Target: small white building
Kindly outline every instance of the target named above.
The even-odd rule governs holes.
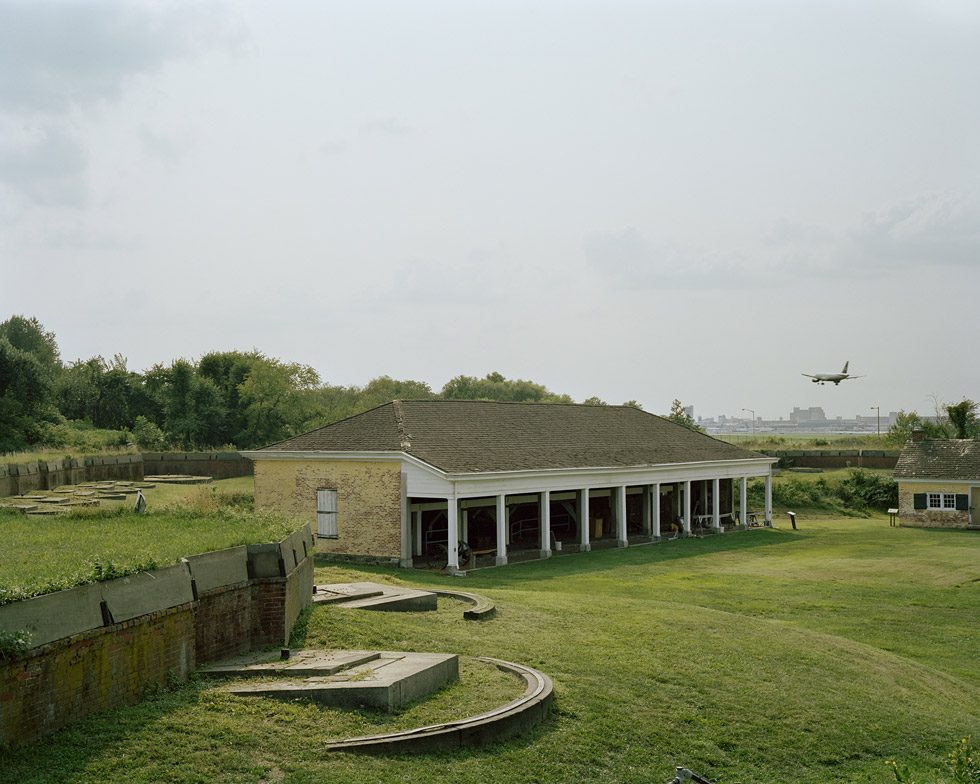
[[[765,521],[771,521],[771,470],[774,459],[726,443],[633,407],[439,400],[397,401],[245,455],[254,461],[256,507],[293,513],[317,528],[320,550],[340,557],[396,562],[403,566],[444,565],[451,570],[605,547],[623,547],[675,535],[723,531],[747,522],[746,482],[752,476],[766,479]]]

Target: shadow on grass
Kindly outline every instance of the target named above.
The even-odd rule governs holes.
[[[372,574],[391,576],[402,582],[418,585],[432,584],[453,586],[462,590],[468,587],[510,587],[520,584],[552,580],[563,577],[603,572],[641,564],[670,562],[711,554],[744,551],[752,551],[800,542],[812,535],[805,530],[790,531],[786,529],[773,528],[737,532],[700,538],[693,537],[632,546],[625,548],[611,548],[582,553],[556,555],[549,559],[520,562],[506,566],[470,571],[465,578],[454,577],[441,572],[412,569],[400,569],[386,566],[344,564],[321,558],[316,561],[316,567],[334,567]]]

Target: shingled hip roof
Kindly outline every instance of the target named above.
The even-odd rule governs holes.
[[[427,400],[423,401],[394,401],[355,416],[269,446],[255,453],[300,452],[404,452],[450,474],[479,473],[502,471],[624,467],[703,462],[766,459],[765,456],[734,446],[633,407],[556,404],[503,403],[482,401]]]
[[[980,441],[955,439],[938,439],[907,443],[900,454],[894,474],[894,479],[926,479],[972,481],[980,481]]]

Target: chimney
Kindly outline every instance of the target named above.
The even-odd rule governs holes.
[[[913,429],[911,434],[911,438],[912,442],[920,442],[925,440],[925,432],[921,429]]]

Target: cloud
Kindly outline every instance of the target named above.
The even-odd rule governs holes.
[[[121,98],[130,78],[156,71],[169,61],[185,57],[218,40],[233,41],[236,33],[215,6],[102,2],[75,3],[14,0],[0,3],[0,130],[16,129],[14,134],[4,133],[0,153],[0,185],[39,205],[80,206],[85,202],[87,157],[78,128],[84,126],[89,111]]]
[[[374,138],[381,137],[396,138],[408,136],[414,133],[414,129],[396,117],[385,117],[373,119],[364,123],[360,127],[359,132],[360,138]]]
[[[874,213],[865,215],[860,225],[849,232],[847,238],[852,243],[855,260],[872,266],[889,268],[939,264],[956,266],[965,265],[980,267],[980,206],[974,198],[962,193],[942,192],[922,194]]]
[[[87,167],[87,156],[83,147],[68,133],[57,127],[52,127],[29,139],[11,139],[8,135],[0,144],[0,184],[38,204],[49,206],[80,206],[85,203],[86,191],[82,175]]]
[[[620,287],[645,289],[670,288],[733,288],[760,283],[761,270],[750,267],[740,253],[693,248],[687,249],[661,238],[650,239],[633,226],[619,230],[596,232],[586,235],[583,241],[583,250],[589,266],[602,276],[615,281]]]
[[[586,234],[582,244],[586,261],[593,270],[623,288],[656,289],[711,288],[737,288],[780,284],[793,280],[879,276],[885,272],[939,266],[980,267],[980,206],[972,194],[948,192],[920,194],[856,217],[850,225],[832,227],[780,219],[753,246],[710,250],[649,237],[635,227]]]

